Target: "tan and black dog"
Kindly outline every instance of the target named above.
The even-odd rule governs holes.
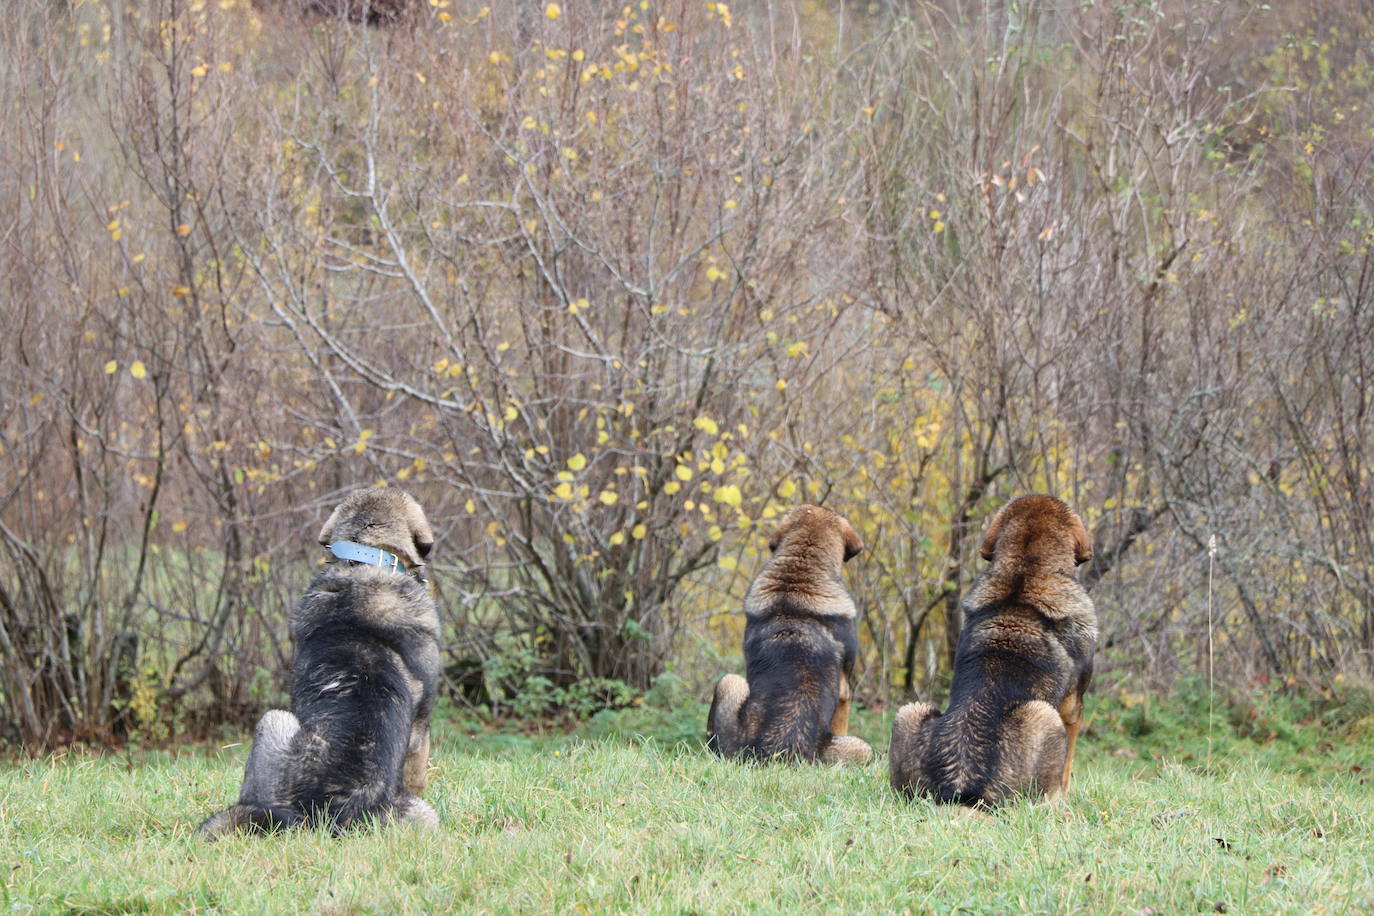
[[[895,717],[889,753],[892,787],[909,796],[917,792],[942,802],[989,808],[1014,795],[1059,795],[1068,791],[1084,693],[1091,677],[1098,628],[1093,604],[1077,580],[1076,567],[1093,556],[1088,536],[1078,516],[1063,501],[1045,494],[1014,499],[995,515],[981,544],[981,555],[993,564],[976,580],[961,602],[964,622],[957,647],[950,703],[943,715],[928,703],[904,704]]]
[[[745,679],[731,673],[718,681],[708,719],[708,746],[723,756],[767,761],[778,757],[808,761],[864,763],[871,759],[871,747],[861,739],[847,735],[851,676],[857,648],[856,608],[843,582],[842,564],[862,550],[862,541],[848,521],[834,512],[815,506],[802,506],[787,513],[769,541],[772,556],[752,584],[745,599],[746,624],[744,637]]]
[[[289,620],[296,643],[290,711],[270,710],[257,724],[238,804],[207,818],[197,833],[211,837],[238,829],[272,830],[299,825],[322,826],[336,832],[367,819],[412,821],[427,827],[439,824],[434,809],[418,797],[425,785],[430,743],[428,725],[437,685],[439,619],[422,570],[435,538],[421,507],[411,496],[392,487],[354,491],[334,510],[318,536],[336,559],[311,582]]]

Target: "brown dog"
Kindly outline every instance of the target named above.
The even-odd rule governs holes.
[[[1015,499],[996,514],[982,542],[981,555],[992,563],[961,601],[965,621],[958,642],[949,707],[943,715],[927,702],[903,705],[894,720],[890,751],[890,771],[893,788],[908,796],[919,792],[940,801],[989,808],[1016,794],[1056,796],[1068,791],[1084,693],[1090,680],[1098,626],[1092,602],[1077,581],[1075,567],[1093,556],[1087,533],[1077,515],[1061,500],[1044,494]]]
[[[848,521],[834,512],[815,506],[801,506],[786,515],[769,541],[773,555],[752,584],[745,600],[746,628],[743,636],[747,679],[731,674],[718,681],[708,719],[708,746],[724,756],[763,760],[780,757],[811,761],[865,763],[871,758],[871,747],[860,738],[847,736],[851,675],[857,647],[856,609],[843,581],[842,564],[862,550],[862,541]]]

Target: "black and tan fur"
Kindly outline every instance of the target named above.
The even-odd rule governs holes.
[[[746,623],[744,641],[746,676],[726,675],[717,684],[708,720],[708,747],[727,757],[766,760],[780,757],[808,761],[866,763],[871,757],[871,747],[861,739],[847,735],[852,670],[857,649],[856,608],[844,584],[842,564],[862,550],[860,537],[842,516],[818,506],[802,506],[786,514],[769,542],[773,554],[751,586],[745,600]]]
[[[928,703],[907,703],[895,715],[890,750],[891,785],[905,795],[920,793],[942,802],[989,808],[1015,795],[1056,797],[1068,791],[1084,693],[1090,681],[1098,627],[1093,604],[1077,580],[1076,567],[1093,556],[1089,538],[1079,518],[1065,503],[1047,494],[1017,498],[997,512],[982,541],[981,555],[993,564],[979,576],[961,602],[964,622],[958,643],[949,705],[943,715]]]
[[[418,796],[426,784],[429,749],[429,718],[435,697],[438,669],[438,614],[422,572],[434,534],[419,504],[407,494],[394,488],[374,488],[352,492],[333,512],[318,535],[322,545],[345,540],[385,550],[399,557],[409,569],[404,572],[334,560],[311,582],[289,620],[296,645],[290,710],[269,710],[257,724],[238,804],[207,818],[197,832],[208,837],[243,828],[268,830],[299,825],[322,826],[337,832],[367,818],[403,820],[436,827],[437,813]]]

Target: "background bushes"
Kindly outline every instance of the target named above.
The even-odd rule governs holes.
[[[1102,669],[1161,688],[1205,664],[1210,620],[1220,679],[1368,677],[1374,632],[1371,469],[1370,15],[1357,4],[1275,11],[1237,1],[1116,5],[785,4],[746,10],[683,0],[626,7],[428,3],[385,29],[266,3],[28,4],[0,25],[0,270],[8,332],[0,337],[0,682],[8,740],[34,748],[74,739],[156,738],[246,716],[279,697],[290,654],[284,615],[318,559],[313,537],[326,511],[349,487],[383,481],[413,490],[436,523],[450,695],[503,716],[626,704],[665,675],[699,686],[738,653],[738,607],[772,519],[800,500],[822,501],[852,518],[870,549],[848,572],[863,611],[862,698],[939,692],[958,629],[957,597],[975,570],[974,544],[986,516],[1012,493],[1051,489],[1076,505],[1094,531],[1098,554],[1086,573],[1103,620]]]

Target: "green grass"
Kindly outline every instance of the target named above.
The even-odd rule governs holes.
[[[863,769],[737,765],[709,757],[696,736],[706,712],[698,703],[603,714],[574,735],[497,733],[453,718],[437,724],[431,799],[445,824],[437,835],[396,828],[355,833],[338,840],[315,832],[201,843],[189,836],[198,820],[234,796],[247,746],[65,757],[0,766],[0,912],[309,912],[834,911],[1166,913],[1363,913],[1374,909],[1374,796],[1362,767],[1374,748],[1374,707],[1365,699],[1309,704],[1271,698],[1217,710],[1209,756],[1205,700],[1092,697],[1071,799],[1056,807],[1019,803],[986,820],[897,798],[887,788],[885,754]],[[855,731],[885,748],[889,715],[859,714]]]

